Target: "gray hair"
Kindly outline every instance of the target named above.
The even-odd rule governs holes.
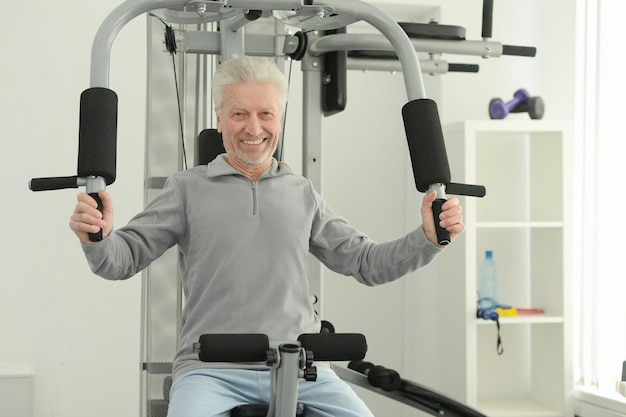
[[[281,112],[283,112],[286,104],[288,91],[288,82],[286,77],[272,61],[266,58],[243,56],[225,61],[218,66],[212,78],[212,89],[215,109],[216,113],[220,113],[226,87],[233,85],[259,83],[270,83],[276,86],[279,96],[279,103]]]

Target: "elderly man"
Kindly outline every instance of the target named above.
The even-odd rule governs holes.
[[[98,211],[96,201],[82,192],[69,224],[82,243],[83,250],[93,272],[107,279],[127,279],[146,267],[172,246],[177,245],[185,299],[179,346],[175,359],[168,417],[228,416],[231,409],[241,404],[267,402],[270,384],[268,368],[263,364],[208,363],[200,361],[191,348],[204,333],[265,333],[272,340],[296,340],[300,334],[320,332],[320,320],[310,304],[307,277],[309,251],[332,271],[351,276],[367,286],[390,282],[432,261],[444,249],[437,244],[432,208],[435,192],[425,195],[421,206],[422,225],[399,239],[383,243],[374,242],[332,211],[306,178],[293,173],[289,166],[272,158],[278,142],[287,92],[287,79],[271,61],[262,58],[240,57],[219,65],[212,81],[218,129],[222,134],[226,152],[208,164],[177,173],[168,179],[161,193],[124,227],[112,231],[113,207],[110,195],[105,191],[100,192],[103,210]],[[329,367],[318,367],[318,381],[312,382],[300,381],[298,402],[304,403],[307,417],[363,417],[373,415],[345,382],[340,380]],[[437,221],[454,239],[465,230],[458,199],[452,198],[445,203]],[[104,240],[94,243],[89,241],[88,234],[101,230]]]

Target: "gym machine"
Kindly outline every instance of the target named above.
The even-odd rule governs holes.
[[[327,321],[319,334],[303,334],[294,342],[271,343],[265,334],[203,334],[194,347],[203,362],[264,362],[270,367],[271,389],[270,402],[266,404],[249,404],[236,407],[231,412],[231,417],[306,417],[306,408],[297,402],[297,387],[299,378],[315,382],[317,373],[314,361],[350,361],[347,367],[334,366],[333,368],[339,377],[355,385],[368,389],[393,400],[435,416],[466,417],[487,417],[479,411],[431,389],[403,378],[394,370],[363,361],[367,351],[367,343],[363,335],[348,333],[333,333],[330,325]]]
[[[29,189],[39,191],[85,186],[88,193],[94,196],[116,180],[117,96],[109,87],[109,55],[115,37],[128,22],[140,15],[148,14],[149,43],[166,44],[162,56],[149,58],[162,61],[178,54],[180,67],[195,65],[196,79],[176,82],[176,89],[194,92],[193,111],[187,111],[187,100],[177,99],[181,132],[158,128],[158,110],[152,109],[148,112],[148,137],[145,194],[146,202],[162,187],[164,178],[186,167],[186,152],[190,150],[197,155],[201,146],[195,143],[187,149],[184,140],[189,131],[197,133],[209,125],[207,118],[211,111],[207,77],[212,71],[208,56],[217,57],[222,61],[244,54],[271,57],[284,69],[285,62],[300,61],[303,77],[303,172],[321,192],[321,119],[345,108],[345,86],[348,69],[402,71],[408,101],[402,111],[416,187],[421,192],[437,189],[436,215],[448,194],[482,197],[486,194],[483,186],[452,183],[436,103],[427,97],[421,73],[438,74],[454,71],[478,72],[476,65],[450,64],[439,58],[442,53],[488,57],[499,57],[503,55],[535,56],[533,47],[509,46],[491,40],[492,1],[485,0],[483,8],[483,40],[466,40],[464,28],[436,24],[398,23],[374,5],[360,0],[215,0],[127,0],[111,12],[97,31],[92,47],[90,87],[81,94],[78,167],[76,176],[31,179]],[[142,416],[164,416],[167,408],[167,382],[176,345],[182,300],[180,284],[170,278],[177,275],[175,255],[167,253],[144,272],[142,334]],[[430,398],[438,405],[446,398],[404,380],[401,390],[389,391],[374,387],[363,372],[347,369],[337,370],[344,379],[408,404],[407,398]],[[177,149],[175,161],[165,160],[154,152],[160,140],[171,142],[172,136],[182,139]],[[319,303],[321,295],[321,264],[314,262],[310,265],[309,278],[314,303]],[[366,22],[379,34],[350,34],[345,29],[356,22]],[[149,83],[162,82],[160,68],[151,61],[148,66]],[[438,238],[441,244],[448,244],[449,238],[444,230],[438,229]],[[438,416],[442,410],[428,406],[424,410]],[[285,34],[285,26],[301,29],[294,34]],[[479,416],[467,408],[461,416]],[[147,106],[154,106],[158,97],[152,96]],[[97,232],[90,237],[94,242],[102,238]],[[418,59],[418,52],[429,54],[427,59]],[[159,322],[166,315],[168,325]],[[157,279],[160,274],[170,279]]]

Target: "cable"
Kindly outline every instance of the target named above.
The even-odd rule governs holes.
[[[282,127],[281,136],[279,140],[279,149],[278,160],[283,162],[284,142],[284,138],[285,134],[286,124],[288,105],[289,99],[285,103],[285,108],[283,114]],[[291,58],[289,61],[288,80],[287,99],[289,96],[290,88],[291,84],[291,80],[293,61]]]
[[[186,149],[184,134],[184,129],[182,112],[181,99],[175,60],[175,56],[177,52],[177,45],[174,30],[171,25],[168,25],[160,16],[152,15],[162,22],[165,27],[165,43],[167,51],[170,53],[172,60],[173,73],[176,92],[176,97],[178,112],[180,134],[183,158],[183,166],[185,170],[188,168]]]
[[[497,327],[496,350],[499,355],[503,355],[504,351],[501,335],[500,323],[499,319],[500,317],[499,313],[492,306],[491,308],[478,308],[476,312],[476,317],[481,318],[485,320],[490,320],[495,322]]]

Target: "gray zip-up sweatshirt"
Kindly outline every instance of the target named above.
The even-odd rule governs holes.
[[[287,165],[274,160],[272,166],[254,183],[232,167],[220,155],[207,166],[201,166],[178,173],[168,179],[161,193],[125,226],[114,231],[104,240],[94,245],[82,245],[92,272],[108,279],[127,279],[145,268],[169,248],[178,244],[179,265],[185,300],[181,326],[180,345],[174,361],[174,378],[194,368],[228,366],[200,362],[191,348],[203,333],[265,333],[274,341],[296,340],[300,334],[319,332],[321,323],[313,310],[309,297],[307,276],[309,251],[330,269],[341,274],[352,276],[365,285],[376,285],[392,281],[430,262],[441,250],[427,240],[421,227],[394,241],[379,243],[372,241],[331,210],[306,178],[294,174]]]

